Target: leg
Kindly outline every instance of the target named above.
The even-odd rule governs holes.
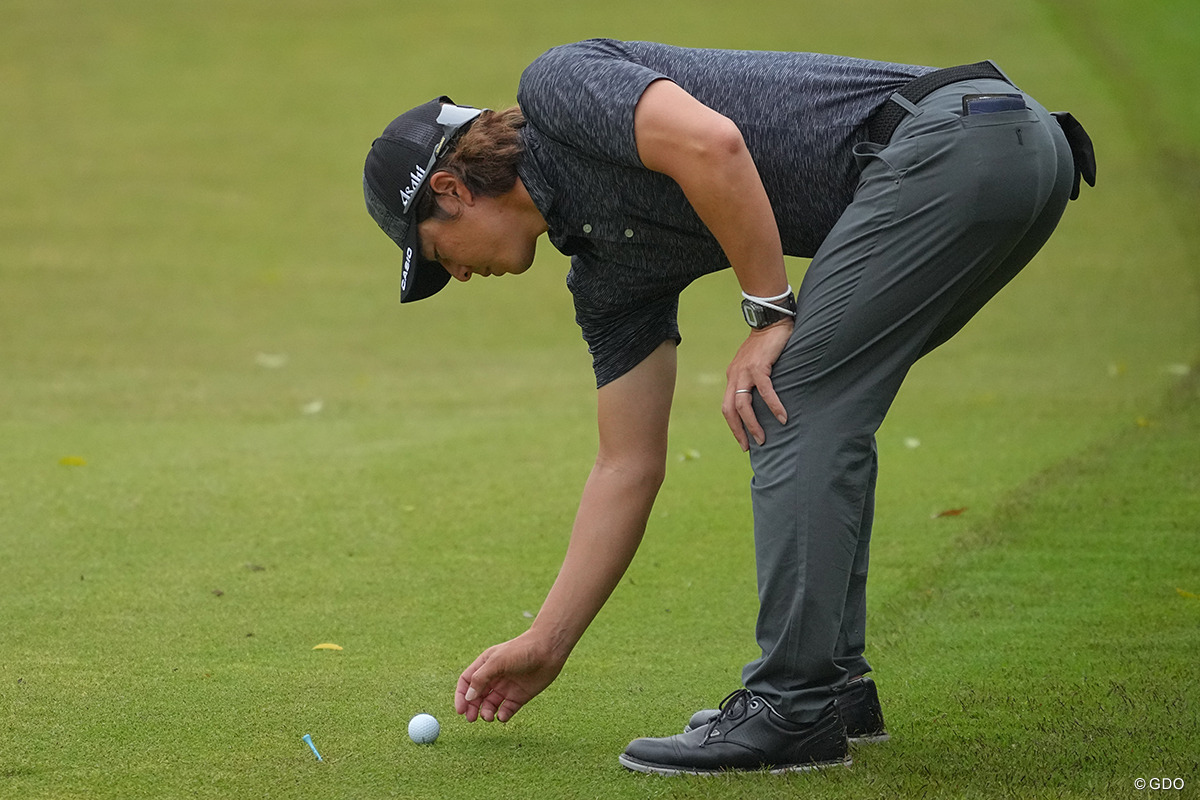
[[[964,119],[959,112],[961,94],[1012,88],[983,82],[944,88],[921,103],[922,115],[907,118],[887,148],[859,147],[865,166],[855,199],[812,262],[800,291],[800,315],[791,341],[771,376],[790,416],[787,425],[779,426],[756,397],[756,410],[768,437],[764,446],[751,448],[760,610],[757,635],[763,654],[742,673],[745,685],[792,720],[812,721],[847,677],[869,667],[861,656],[867,558],[875,472],[874,435],[910,366],[940,337],[950,335],[1031,258],[1061,214],[1071,182],[1070,159],[1057,124],[1041,108]]]
[[[871,442],[871,465],[856,547],[851,569],[845,604],[843,610],[841,627],[835,648],[834,663],[848,678],[866,674],[872,669],[864,657],[866,617],[866,583],[869,565],[869,550],[874,510],[874,494],[878,470],[877,451],[873,436]]]
[[[1046,203],[1024,236],[995,270],[985,275],[969,288],[937,327],[922,351],[922,356],[950,339],[989,301],[1023,269],[1046,242],[1058,223],[1065,209],[1067,201],[1064,196],[1056,196]],[[1065,137],[1054,136],[1059,168],[1056,181],[1059,186],[1066,180],[1073,157]],[[1038,105],[1030,100],[1029,105]]]

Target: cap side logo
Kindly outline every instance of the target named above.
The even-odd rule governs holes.
[[[416,166],[410,174],[410,183],[408,189],[402,189],[400,193],[404,207],[406,213],[412,201],[413,196],[420,187],[426,174],[426,170],[420,166]]]
[[[406,247],[402,269],[401,284],[402,291],[406,291],[408,286],[413,251],[412,247]]]

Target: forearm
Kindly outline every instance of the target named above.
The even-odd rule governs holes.
[[[628,373],[600,389],[598,400],[599,447],[596,461],[583,492],[564,563],[530,631],[543,641],[564,661],[622,577],[641,541],[654,500],[665,474],[669,414],[675,374],[675,345],[668,340]]]
[[[598,459],[585,486],[564,561],[557,578],[530,630],[546,640],[564,661],[623,576],[639,545],[661,480],[661,472],[655,469],[629,469],[606,463]]]
[[[628,373],[602,387],[598,394],[599,447],[596,463],[585,486],[564,563],[546,601],[530,629],[514,639],[485,650],[460,676],[455,695],[455,709],[470,721],[478,718],[505,721],[554,680],[570,653],[623,575],[641,540],[656,495],[665,473],[669,414],[675,379],[675,344],[668,339]]]

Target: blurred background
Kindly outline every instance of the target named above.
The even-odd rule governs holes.
[[[568,261],[545,242],[525,276],[455,285],[434,300],[399,307],[399,252],[364,212],[360,171],[370,143],[398,113],[443,93],[466,105],[510,105],[523,67],[552,45],[595,36],[657,40],[685,46],[819,51],[940,67],[991,58],[1051,110],[1072,110],[1096,141],[1100,185],[1083,191],[1038,259],[956,338],[914,369],[879,437],[882,466],[871,598],[900,710],[932,732],[924,770],[938,770],[955,730],[922,714],[961,673],[925,674],[940,631],[906,664],[908,638],[924,628],[926,604],[963,554],[995,543],[970,525],[1056,464],[1134,431],[1154,432],[1167,395],[1194,396],[1200,326],[1200,107],[1193,95],[1200,22],[1196,0],[950,0],[728,3],[714,0],[458,0],[0,0],[0,615],[7,650],[0,662],[0,784],[28,796],[162,796],[163,780],[175,794],[312,796],[296,771],[306,730],[331,758],[360,754],[317,786],[395,787],[395,775],[478,776],[456,796],[502,795],[509,779],[596,797],[632,719],[677,713],[701,686],[717,701],[753,648],[754,595],[745,462],[718,415],[726,365],[744,334],[732,275],[711,275],[685,292],[669,473],[642,553],[535,727],[445,732],[434,762],[394,747],[404,710],[435,709],[446,726],[453,678],[480,648],[526,628],[553,577],[595,448],[594,379],[564,282]],[[581,766],[585,781],[569,791],[512,754],[522,745]],[[1182,561],[1146,543],[1134,549],[1172,599]],[[346,645],[345,660],[309,661],[310,646],[327,640]],[[1121,732],[1094,740],[1093,770],[1123,741]],[[996,654],[981,646],[978,686],[990,688]],[[1038,764],[1047,735],[1026,742],[1025,765]],[[989,736],[1007,736],[981,725],[979,752],[998,753]],[[1124,656],[1089,642],[1080,659]],[[1115,597],[1103,580],[1079,604]],[[852,792],[871,786],[870,762],[858,769]],[[1063,742],[1061,764],[1079,764],[1075,741]],[[1042,627],[1017,643],[1046,651]],[[1143,572],[1101,564],[1131,585]],[[930,522],[933,513],[966,507],[967,515]],[[806,265],[790,262],[793,286]]]

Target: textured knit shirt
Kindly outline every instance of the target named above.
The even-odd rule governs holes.
[[[549,228],[550,243],[572,259],[567,284],[573,296],[577,320],[591,353],[598,386],[611,382],[637,365],[665,340],[681,341],[676,318],[679,293],[697,277],[731,266],[719,245],[671,177],[647,169],[640,161],[634,135],[634,108],[648,84],[665,77],[737,125],[754,160],[773,209],[785,254],[811,258],[852,198],[858,175],[851,149],[866,138],[865,125],[872,112],[900,87],[931,68],[816,54],[688,49],[652,43],[591,40],[554,48],[538,58],[522,74],[517,99],[528,123],[521,131],[525,150],[518,173]]]

